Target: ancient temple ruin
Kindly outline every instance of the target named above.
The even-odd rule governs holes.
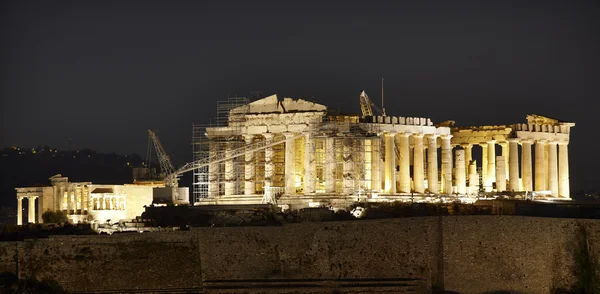
[[[472,202],[483,197],[507,196],[516,199],[570,200],[568,146],[572,123],[532,114],[527,116],[525,122],[507,125],[455,127],[453,121],[434,123],[430,118],[376,115],[333,114],[326,106],[300,99],[283,98],[274,95],[252,102],[237,97],[218,104],[216,124],[208,126],[195,125],[193,129],[193,161],[178,170],[184,172],[193,170],[192,203],[196,205],[237,204],[272,204],[291,209],[322,206],[345,208],[358,201],[407,201],[428,202],[451,201]],[[188,195],[188,188],[165,187],[170,181],[148,185],[96,185],[91,182],[70,183],[66,177],[59,175],[51,178],[51,187],[17,188],[18,224],[22,223],[22,201],[28,198],[29,222],[40,222],[43,211],[64,211],[72,222],[104,221],[134,218],[142,214],[144,207],[162,199],[171,199],[172,195]],[[187,204],[187,196],[177,204]]]
[[[16,188],[17,200],[17,224],[21,225],[23,221],[23,202],[27,200],[27,223],[43,223],[42,214],[46,211],[63,211],[71,223],[80,223],[92,222],[103,223],[109,220],[115,222],[125,219],[134,219],[142,214],[145,206],[153,204],[153,190],[160,190],[163,185],[159,184],[146,185],[132,184],[118,185],[94,184],[90,182],[70,182],[68,177],[58,174],[49,178],[50,186]]]
[[[203,138],[194,140],[198,154],[213,158],[221,154],[230,160],[217,161],[195,172],[194,199],[195,204],[236,204],[275,203],[297,208],[309,206],[342,205],[357,201],[429,200],[441,196],[472,200],[485,193],[507,194],[522,197],[534,196],[538,199],[570,199],[569,184],[568,149],[570,129],[575,124],[537,115],[528,115],[525,122],[508,125],[490,126],[455,127],[453,120],[436,124],[428,118],[416,117],[342,115],[329,113],[326,106],[300,99],[285,98],[281,100],[275,95],[249,103],[237,105],[229,110],[224,125],[202,127]],[[475,159],[475,150],[481,155]]]

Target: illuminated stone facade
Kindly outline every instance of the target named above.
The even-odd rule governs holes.
[[[70,222],[76,223],[81,222],[96,222],[103,223],[108,220],[115,222],[125,219],[134,219],[142,214],[145,205],[150,205],[153,201],[153,189],[162,185],[100,185],[89,182],[69,182],[68,178],[59,174],[50,178],[51,185],[46,187],[38,187],[16,188],[17,196],[17,225],[23,224],[23,199],[27,199],[28,223],[42,223],[42,214],[46,211],[61,211],[66,214]]]
[[[452,120],[435,125],[429,118],[388,116],[333,115],[328,113],[326,106],[298,99],[287,98],[280,100],[274,95],[230,110],[227,126],[206,128],[206,134],[210,141],[210,157],[218,157],[220,153],[226,160],[212,162],[208,169],[207,197],[199,204],[242,204],[270,202],[298,207],[348,203],[361,199],[372,201],[428,199],[433,194],[472,199],[481,192],[536,192],[537,196],[569,199],[568,145],[570,129],[574,124],[536,115],[527,115],[527,123],[501,126],[456,127]],[[474,159],[474,149],[481,152],[481,159]]]
[[[246,204],[275,203],[284,207],[297,208],[328,205],[335,207],[346,207],[357,201],[432,201],[449,200],[473,201],[483,193],[505,194],[519,198],[534,196],[538,199],[570,199],[568,148],[570,130],[575,124],[537,115],[528,115],[526,123],[496,126],[454,127],[454,120],[435,124],[429,118],[390,116],[367,116],[330,114],[326,106],[299,99],[286,98],[281,101],[274,95],[230,110],[226,126],[206,128],[208,162],[205,174],[199,173],[194,185],[202,186],[206,193],[197,204]],[[23,199],[28,198],[28,222],[41,222],[41,211],[64,211],[72,222],[98,221],[132,219],[142,214],[144,205],[150,205],[157,196],[172,189],[157,187],[162,184],[136,185],[96,185],[89,182],[70,183],[66,177],[58,175],[51,178],[51,187],[17,188],[18,212],[18,224],[22,223]],[[188,195],[187,188],[179,188],[182,195]]]
[[[452,128],[453,137],[452,143],[463,148],[467,153],[466,163],[475,160],[470,156],[473,146],[480,147],[483,155],[481,159],[481,176],[483,180],[483,190],[487,192],[496,191],[535,191],[539,194],[548,197],[570,199],[568,147],[570,136],[570,130],[575,124],[571,122],[563,122],[553,119],[537,115],[527,115],[527,123],[495,126]],[[497,154],[496,149],[500,149],[500,154]]]

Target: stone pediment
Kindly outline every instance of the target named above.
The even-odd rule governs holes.
[[[61,176],[63,175],[61,174],[57,174],[53,176],[48,179],[52,182],[50,183],[67,182],[68,182],[68,177]]]
[[[326,106],[301,99],[285,98],[281,102],[277,97],[277,95],[272,95],[265,98],[249,103],[249,104],[232,109],[230,113],[231,115],[242,114],[257,114],[280,113],[303,112],[323,112],[327,110]]]
[[[559,120],[557,119],[535,114],[530,114],[525,118],[527,118],[527,122],[530,124],[549,125],[555,125],[563,123],[567,123],[569,122]]]

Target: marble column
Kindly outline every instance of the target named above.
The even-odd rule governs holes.
[[[343,184],[342,193],[348,195],[352,194],[354,190],[354,179],[355,175],[354,170],[353,147],[354,140],[352,139],[344,138],[342,142],[343,142]]]
[[[485,144],[479,144],[482,149],[482,156],[481,173],[482,183],[484,191],[490,192],[488,191],[490,190],[486,190],[487,178],[488,173],[487,172],[488,162],[488,158],[487,143],[483,143]]]
[[[544,161],[545,161],[545,147],[546,141],[542,140],[539,140],[535,142],[535,188],[536,191],[542,191],[546,190],[546,173]]]
[[[37,223],[43,223],[42,212],[43,214],[43,191],[41,195],[37,198],[37,212],[38,210],[37,217]]]
[[[378,137],[371,140],[371,145],[372,151],[371,149],[372,154],[371,163],[372,167],[371,172],[371,190],[377,192],[381,191],[380,166],[381,161],[380,150],[380,138]]]
[[[548,167],[549,189],[553,197],[558,197],[559,195],[558,167],[557,156],[557,142],[548,142]]]
[[[289,138],[293,137],[295,135],[291,133],[286,133],[285,135],[288,140],[285,143],[285,194],[289,195],[296,194],[296,186],[295,153],[295,139],[290,140]]]
[[[326,181],[325,186],[326,193],[336,193],[336,187],[335,170],[336,166],[335,159],[335,138],[331,137],[327,137],[325,140],[325,177]]]
[[[395,151],[394,146],[395,142],[394,141],[395,133],[385,133],[385,174],[384,181],[385,183],[384,188],[384,192],[388,194],[392,194],[396,192],[395,166]]]
[[[273,160],[273,146],[269,147],[266,147],[264,151],[264,159],[265,163],[264,172],[264,184],[265,194],[272,186],[272,181],[274,174],[274,168],[272,160]],[[265,144],[268,145],[273,142],[273,134],[269,133],[262,134],[266,140]]]
[[[487,148],[488,157],[486,187],[485,187],[487,192],[492,191],[493,187],[493,183],[496,182],[496,166],[495,168],[496,163],[495,162],[496,158],[495,151],[495,146],[496,142],[497,141],[493,140],[487,142],[488,147]]]
[[[476,161],[471,161],[469,165],[469,193],[472,194],[477,194],[479,191],[479,175],[478,177],[477,170]]]
[[[439,193],[438,178],[438,170],[437,147],[437,135],[428,134],[427,137],[428,143],[427,154],[428,188],[429,192],[435,194]]]
[[[85,190],[83,185],[80,185],[79,188],[79,192],[80,210],[80,214],[83,215],[84,215],[85,209],[85,198],[86,200]]]
[[[396,136],[399,138],[399,185],[398,189],[400,193],[411,193],[410,163],[410,156],[409,133],[401,133]]]
[[[413,134],[414,146],[414,157],[413,164],[414,162],[413,172],[414,190],[418,193],[424,193],[425,190],[424,185],[424,177],[423,154],[423,134]]]
[[[500,144],[501,146],[501,156],[503,156],[505,161],[505,178],[508,179],[509,179],[510,164],[509,165],[510,160],[509,143],[510,142],[504,142]]]
[[[466,150],[462,149],[460,150],[456,150],[455,153],[455,172],[457,192],[459,194],[466,194],[466,177],[465,162],[464,164],[465,158],[465,151]]]
[[[465,171],[468,173],[470,164],[473,159],[472,158],[472,145],[470,144],[461,144],[460,146],[464,149],[465,153],[465,160],[464,158],[465,164]],[[468,174],[466,176],[467,180],[469,178]]]
[[[255,184],[255,157],[254,151],[250,151],[245,153],[245,159],[244,178],[245,182],[244,183],[244,195],[251,195],[255,194],[256,187]],[[244,137],[247,148],[253,143],[254,135],[248,135]]]
[[[79,198],[79,190],[78,185],[74,185],[73,188],[73,206],[74,214],[78,214],[79,207],[80,203]]]
[[[225,187],[224,192],[225,196],[230,196],[235,194],[236,190],[236,185],[235,164],[235,158],[231,159],[225,160],[224,166],[225,165],[224,175],[225,179]],[[233,149],[232,142],[226,143],[225,157],[229,157],[233,156]]]
[[[72,213],[72,194],[73,192],[72,185],[68,185],[67,190],[67,215],[71,215]]]
[[[68,197],[69,192],[68,188],[68,184],[61,186],[60,188],[61,192],[60,194],[60,198],[61,204],[60,202],[61,208],[59,209],[66,211],[68,211],[67,210],[69,206],[68,204],[69,200],[69,195]]]
[[[22,205],[23,197],[18,196],[17,199],[17,225],[22,225],[23,219],[22,211],[23,211]]]
[[[506,171],[505,173],[506,166],[505,157],[503,156],[497,156],[496,159],[496,191],[501,192],[507,191],[506,190]]]
[[[533,191],[532,178],[532,145],[533,141],[528,139],[524,139],[526,140],[521,140],[522,148],[522,154],[521,165],[522,173],[523,191]]]
[[[569,172],[568,149],[568,142],[560,142],[558,147],[559,151],[559,161],[558,165],[559,173],[559,197],[570,198],[569,177]]]
[[[509,147],[508,157],[509,167],[509,177],[508,175],[509,183],[509,191],[519,191],[519,177],[518,154],[518,139],[514,139],[509,139],[508,143]]]
[[[59,205],[59,187],[55,185],[53,187],[52,185],[53,191],[53,210],[56,211],[60,210],[61,209]]]
[[[308,132],[305,136],[304,153],[305,156],[304,161],[304,194],[311,194],[315,193],[315,181],[314,177],[317,176],[313,173],[314,161],[314,152],[312,139],[310,134]]]
[[[550,190],[549,175],[549,145],[548,141],[547,141],[544,147],[544,160],[543,165],[544,163],[545,177],[545,184],[546,190]]]
[[[452,150],[451,141],[452,135],[441,135],[442,142],[441,140],[442,160],[442,166],[443,168],[442,173],[444,181],[444,194],[452,194],[452,170],[453,166],[452,159]]]
[[[210,163],[208,167],[208,198],[216,198],[219,194],[219,163]],[[209,158],[216,158],[219,151],[219,145],[215,142],[209,142]]]
[[[37,196],[28,196],[28,223],[36,223],[35,219],[35,200],[39,197]]]

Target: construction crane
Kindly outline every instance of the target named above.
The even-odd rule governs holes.
[[[172,187],[172,192],[173,200],[178,199],[178,190],[177,192],[178,184],[178,176],[175,172],[174,167],[169,157],[165,151],[156,133],[151,130],[148,130],[148,134],[152,141],[155,148],[161,169],[164,176],[164,182],[166,187]]]
[[[360,96],[360,104],[363,118],[364,117],[369,116],[373,116],[373,112],[372,108],[373,108],[381,115],[385,115],[382,110],[377,107],[369,98],[365,91],[363,90],[362,89]]]

